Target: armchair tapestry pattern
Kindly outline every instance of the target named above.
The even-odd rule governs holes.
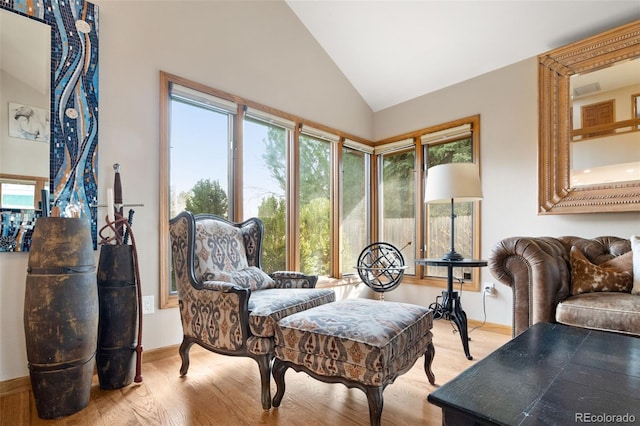
[[[330,289],[314,289],[318,277],[305,275],[299,272],[279,271],[269,275],[262,271],[260,264],[263,233],[263,225],[259,218],[253,218],[241,223],[233,223],[212,214],[193,215],[189,212],[182,212],[170,221],[171,252],[178,293],[180,313],[184,336],[179,351],[182,361],[180,375],[186,375],[189,365],[189,349],[195,343],[214,352],[227,355],[252,357],[258,364],[261,376],[261,399],[264,410],[271,407],[270,383],[271,369],[274,352],[274,329],[277,322],[286,316],[327,303],[335,301],[335,292]]]

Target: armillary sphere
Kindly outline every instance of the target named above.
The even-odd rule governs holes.
[[[397,248],[390,244],[382,242],[376,242],[369,245],[360,253],[356,268],[360,277],[364,283],[374,291],[381,293],[395,289],[400,284],[406,268],[403,256]]]

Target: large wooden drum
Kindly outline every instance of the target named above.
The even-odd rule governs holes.
[[[99,306],[98,343],[96,359],[99,381],[101,389],[119,389],[132,383],[135,373],[135,361],[137,313],[137,293],[134,260],[132,246],[128,245],[102,245],[98,264],[97,279]]]
[[[88,404],[94,371],[97,340],[98,302],[94,253],[89,224],[86,219],[77,218],[43,217],[36,221],[29,258],[25,292],[24,323],[30,377],[38,414],[41,418],[50,419],[66,416],[81,410]]]

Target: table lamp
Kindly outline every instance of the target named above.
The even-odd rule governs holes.
[[[454,223],[455,225],[454,199],[458,201],[475,201],[482,198],[482,191],[479,174],[479,169],[477,165],[473,163],[449,163],[434,166],[428,169],[425,190],[425,202],[434,203],[440,203],[451,202],[451,251],[443,255],[442,259],[447,260],[462,260],[463,256],[455,251],[454,244],[455,238]]]

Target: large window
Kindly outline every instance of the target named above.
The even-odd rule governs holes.
[[[168,91],[167,111],[170,122],[167,144],[168,156],[168,218],[173,217],[185,209],[194,213],[211,213],[226,218],[230,217],[229,195],[232,191],[229,176],[230,153],[233,145],[233,131],[235,120],[235,110],[233,105],[209,95],[178,84],[171,84]],[[167,273],[161,295],[161,305],[165,305],[169,299],[178,295],[173,273]],[[169,259],[166,268],[172,268]],[[170,258],[168,251],[165,257]]]
[[[377,187],[371,192],[377,196],[376,241],[388,242],[401,250],[407,268],[403,282],[421,285],[446,286],[447,268],[437,267],[415,266],[415,258],[441,258],[450,248],[451,205],[424,203],[423,191],[429,167],[450,162],[470,162],[479,163],[479,115],[404,134],[402,139],[388,138],[375,146]],[[455,247],[465,258],[480,258],[479,202],[454,202],[454,211],[456,216]],[[465,284],[467,289],[478,291],[480,286],[478,269],[470,268],[456,268],[455,273],[460,282]]]
[[[246,117],[244,121],[243,140],[243,198],[243,219],[258,217],[263,221],[265,229],[262,256],[262,266],[264,270],[269,271],[285,270],[287,262],[286,218],[287,212],[287,141],[290,136],[291,132],[286,125],[278,125],[254,118]]]
[[[341,274],[357,274],[355,268],[360,252],[370,243],[370,234],[368,225],[371,221],[370,208],[370,197],[371,191],[370,178],[371,170],[370,163],[372,150],[359,144],[354,144],[347,141],[342,151],[342,171],[341,191],[342,195],[340,239],[341,269]]]
[[[428,169],[441,164],[467,162],[478,162],[478,144],[477,131],[478,123],[475,119],[461,124],[457,123],[436,131],[429,131],[421,136],[421,142],[423,150],[424,178],[428,179]],[[435,204],[427,203],[425,208],[424,221],[424,243],[425,258],[441,258],[443,254],[450,250],[451,222],[451,205],[446,203],[442,204]],[[479,250],[478,213],[478,202],[454,202],[455,224],[455,249],[465,258],[476,258]],[[478,278],[474,274],[473,268],[455,268],[456,278],[461,282],[469,282],[475,290],[479,287]],[[447,276],[447,271],[445,267],[430,267],[423,267],[423,278],[443,278]]]
[[[228,198],[230,192],[229,167],[234,116],[232,112],[213,105],[210,99],[206,99],[204,94],[195,95],[176,84],[171,88],[171,110],[169,179],[170,203],[170,212],[171,218],[185,209],[195,214],[202,213],[212,213],[226,218],[230,217]]]
[[[331,270],[331,142],[308,134],[301,134],[299,141],[299,207],[300,215],[299,240],[300,262],[302,270],[315,275],[331,276]]]
[[[169,219],[185,209],[195,213],[213,213],[237,222],[258,216],[264,223],[265,231],[262,249],[262,268],[267,272],[294,270],[327,278],[340,278],[342,271],[354,270],[355,260],[340,257],[336,242],[343,238],[351,253],[362,249],[369,234],[368,207],[369,176],[368,171],[370,156],[354,146],[370,148],[365,141],[310,123],[303,119],[166,73],[161,73],[161,167],[168,172],[162,175],[160,200],[161,244],[161,308],[177,305],[177,295],[171,271],[168,230]],[[349,190],[342,191],[340,175],[337,171],[342,159],[341,147],[346,135],[352,140],[352,148],[348,153],[345,167]],[[345,205],[350,211],[349,221],[359,227],[346,229],[341,228],[341,215],[334,215],[335,206]],[[342,198],[346,193],[348,200],[343,204]]]
[[[165,73],[161,73],[161,169],[160,218],[161,307],[177,306],[177,296],[170,267],[168,220],[184,210],[200,213],[213,213],[237,222],[258,216],[264,223],[265,231],[262,249],[262,267],[265,271],[292,270],[320,276],[320,280],[357,276],[355,268],[359,254],[370,242],[383,241],[400,248],[407,267],[404,280],[409,283],[444,286],[446,273],[442,268],[416,266],[415,258],[439,257],[447,251],[450,238],[450,205],[424,204],[422,190],[429,167],[450,162],[479,162],[479,116],[413,132],[397,139],[382,141],[374,147],[371,143],[284,112]],[[456,250],[468,258],[479,258],[479,203],[455,203]],[[459,269],[460,279],[476,290],[480,288],[477,270]]]
[[[416,177],[415,168],[416,159],[413,139],[394,144],[389,147],[376,148],[376,152],[382,151],[378,158],[379,214],[378,240],[391,244],[401,251],[407,268],[404,274],[415,274],[415,263],[414,248],[416,244],[415,232],[416,224],[415,207],[416,203],[415,188]],[[390,152],[385,152],[388,148]]]

